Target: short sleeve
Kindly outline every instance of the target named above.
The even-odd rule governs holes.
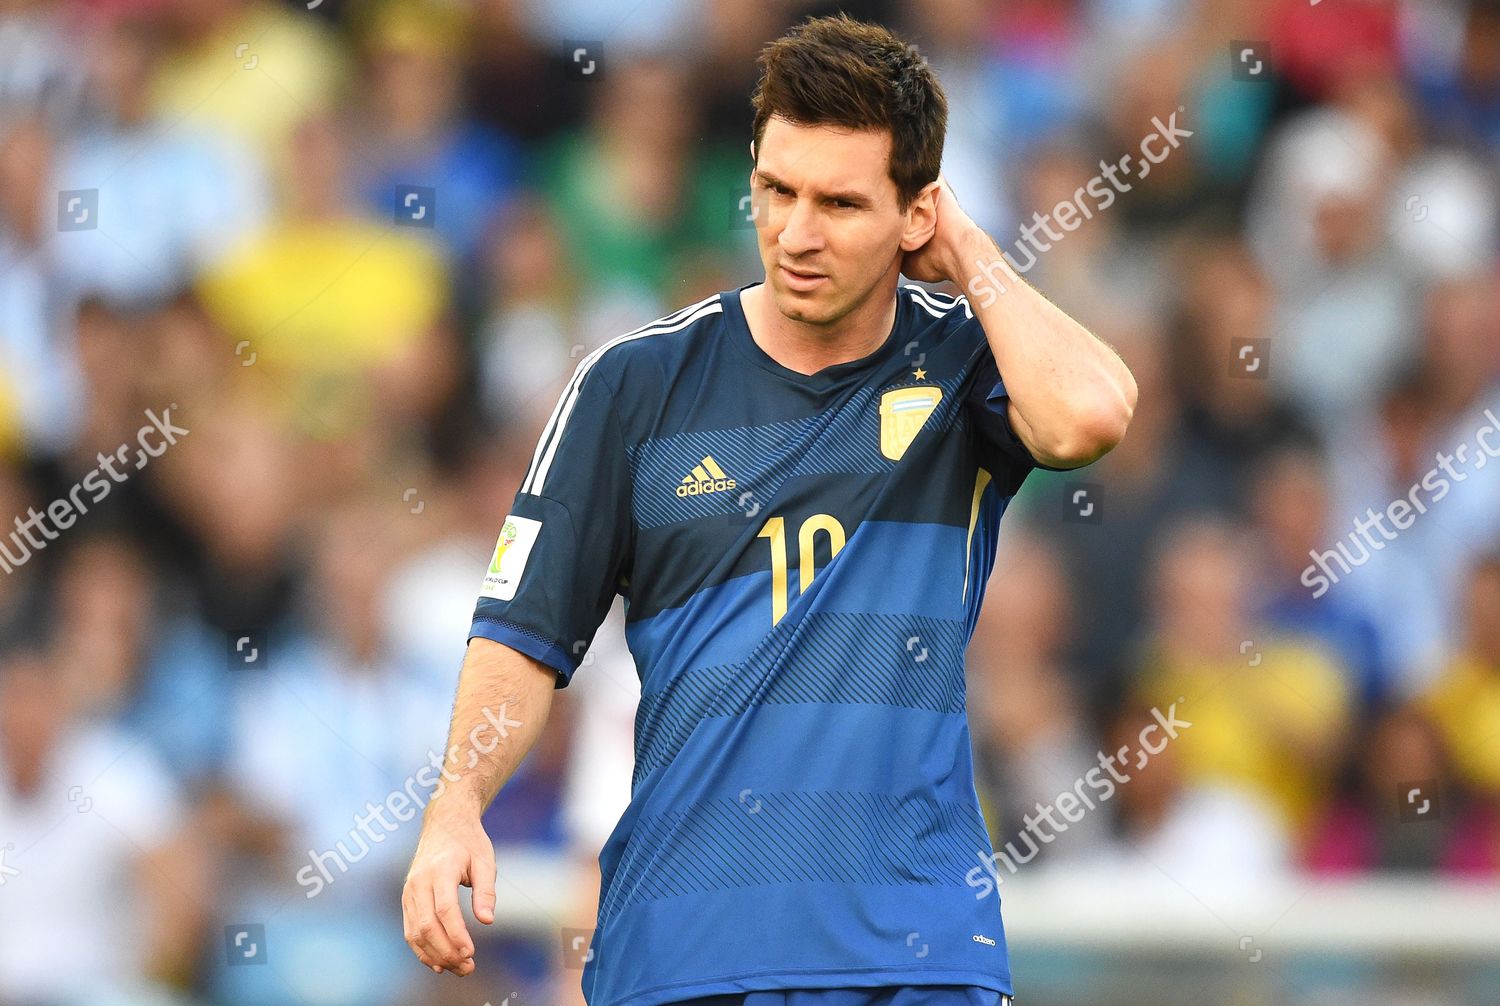
[[[1008,413],[1009,396],[1002,379],[998,374],[992,357],[986,350],[969,399],[971,419],[980,435],[1018,463],[1033,467],[1037,464],[1012,427]]]
[[[972,328],[968,338],[975,342],[973,375],[968,385],[969,391],[965,403],[975,435],[999,478],[999,469],[1005,468],[1011,474],[1007,481],[1014,492],[1033,469],[1042,468],[1048,471],[1062,471],[1036,460],[1011,425],[1010,409],[1011,397],[1005,387],[1005,381],[995,364],[995,357],[978,319],[970,318],[961,323]]]
[[[624,577],[633,548],[629,465],[611,388],[595,361],[585,361],[568,385],[537,445],[532,462],[502,527],[480,590],[470,634],[502,643],[555,669],[558,687],[565,687],[580,664]]]

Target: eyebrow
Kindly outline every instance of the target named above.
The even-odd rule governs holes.
[[[819,194],[825,199],[845,201],[858,206],[867,207],[871,204],[871,200],[864,194],[853,191],[833,191]],[[777,177],[761,169],[756,169],[757,176],[767,185],[778,186],[791,190],[791,186]]]

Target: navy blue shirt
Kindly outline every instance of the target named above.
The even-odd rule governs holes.
[[[737,291],[726,291],[610,342],[581,362],[541,438],[487,573],[471,631],[541,660],[567,685],[617,592],[625,597],[627,636],[641,679],[631,803],[601,853],[602,901],[583,987],[593,1006],[646,1006],[717,994],[765,989],[944,984],[1012,991],[998,899],[964,879],[992,852],[976,794],[965,708],[964,653],[978,615],[1003,510],[1036,464],[1008,425],[1006,394],[983,331],[968,304],[912,286],[898,288],[895,327],[871,355],[805,376],[776,363],[751,337]]]

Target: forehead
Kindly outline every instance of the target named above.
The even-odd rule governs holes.
[[[813,125],[796,124],[774,115],[767,123],[757,150],[757,168],[794,188],[822,191],[857,190],[877,195],[885,186],[895,191],[889,176],[889,162],[892,140],[889,131],[881,129],[854,129],[825,124]]]

